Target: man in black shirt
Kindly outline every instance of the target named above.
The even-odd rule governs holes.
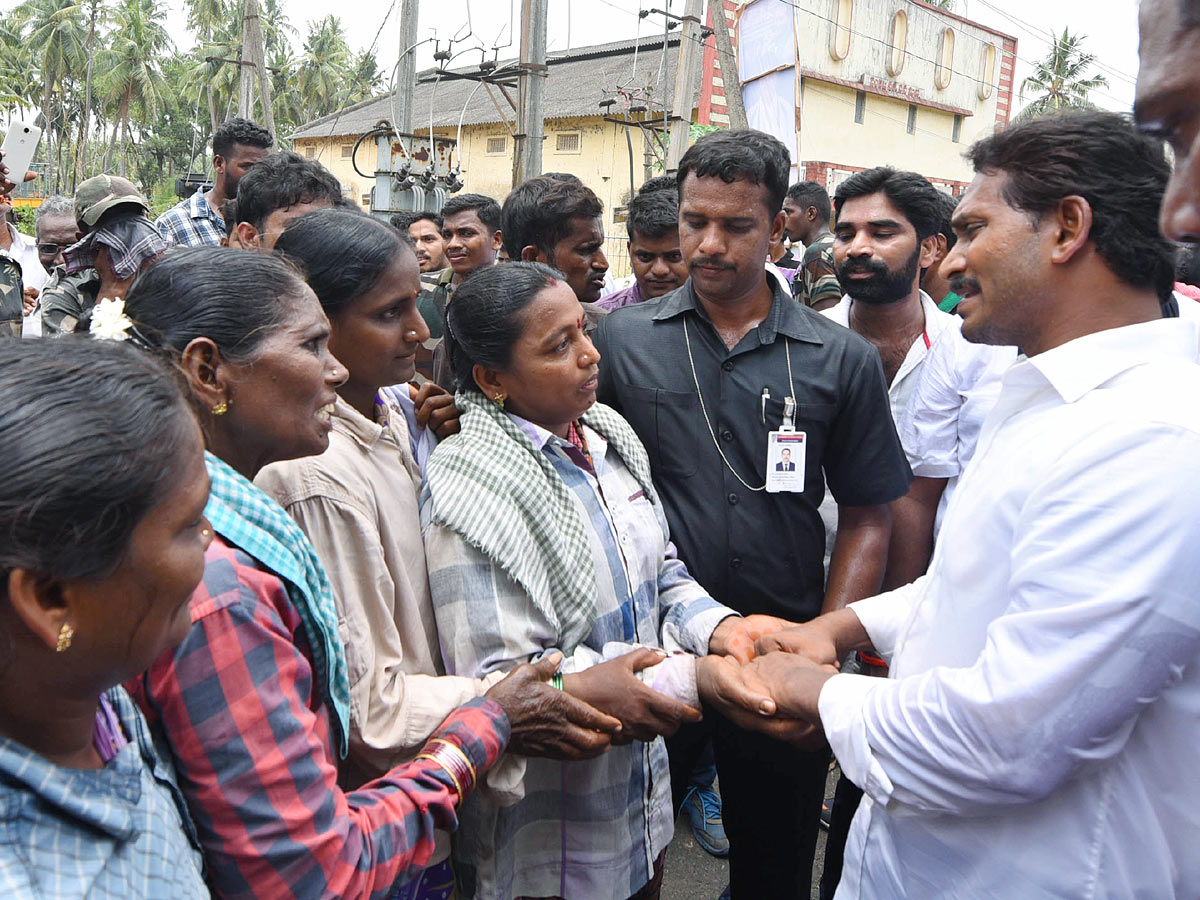
[[[716,599],[746,614],[765,613],[801,622],[879,591],[891,524],[888,504],[906,492],[911,475],[893,425],[879,355],[867,341],[791,300],[763,269],[770,239],[781,235],[789,159],[782,143],[757,131],[719,131],[701,138],[680,162],[680,243],[691,277],[681,288],[658,299],[617,310],[603,320],[594,340],[601,353],[599,399],[620,409],[645,443],[676,545],[694,576]],[[713,730],[730,848],[732,899],[808,897],[828,751],[804,751],[772,738],[741,732],[714,714],[707,721]],[[827,482],[839,504],[840,520],[827,586],[823,579],[824,532],[818,510]],[[766,491],[768,459],[777,460],[779,437],[786,436],[800,477],[787,483],[797,490]],[[686,778],[697,736],[691,733],[674,741],[672,771]]]

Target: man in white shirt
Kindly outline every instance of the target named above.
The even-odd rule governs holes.
[[[845,293],[841,301],[821,314],[867,338],[879,351],[887,379],[894,420],[899,420],[928,349],[944,330],[955,325],[954,317],[938,309],[936,304],[920,287],[920,273],[934,262],[942,206],[937,190],[922,175],[879,166],[853,175],[838,187],[833,201],[836,214],[833,249],[838,279]]]
[[[1200,332],[1194,322],[1161,319],[1160,302],[1172,288],[1172,255],[1155,222],[1170,171],[1158,142],[1140,135],[1117,114],[1088,112],[1031,120],[981,141],[969,153],[978,174],[954,215],[958,243],[946,261],[955,291],[963,297],[963,334],[972,341],[1019,346],[1025,352],[1009,372],[945,518],[954,540],[939,542],[926,577],[759,642],[762,655],[749,666],[778,701],[777,718],[742,717],[747,726],[795,736],[807,722],[824,732],[848,776],[867,792],[850,834],[838,897],[1200,897],[1200,780],[1200,605],[1195,597],[1200,578]],[[870,647],[892,664],[888,680],[832,672],[841,652]]]

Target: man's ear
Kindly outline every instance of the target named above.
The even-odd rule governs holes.
[[[783,240],[783,235],[786,224],[786,215],[782,210],[775,214],[769,239],[771,243],[779,243]]]
[[[233,401],[233,385],[230,364],[224,360],[217,345],[208,337],[198,337],[189,342],[181,353],[180,366],[187,380],[192,394],[203,408],[210,410],[223,404],[227,406]]]
[[[1093,211],[1087,199],[1078,195],[1071,195],[1062,199],[1053,215],[1054,241],[1050,257],[1051,262],[1060,264],[1069,262],[1090,240],[1090,233],[1093,222]]]
[[[253,225],[247,222],[240,222],[235,225],[231,239],[231,246],[235,237],[238,246],[242,249],[247,250],[256,251],[260,249],[258,231]]]
[[[521,248],[520,257],[521,261],[541,262],[546,263],[548,258],[539,247],[532,245],[527,245]]]
[[[213,159],[213,163],[214,171],[218,174],[223,173],[226,165],[226,160],[222,155],[214,154]]]
[[[918,269],[922,270],[928,268],[941,260],[946,254],[946,241],[944,235],[936,234],[925,238],[920,243],[920,252]]]
[[[503,247],[503,238],[502,231],[498,230],[492,233],[492,249],[497,252]]]
[[[21,568],[10,570],[7,576],[7,593],[9,604],[18,618],[41,642],[51,649],[55,649],[64,624],[71,624],[71,610],[65,594],[63,582],[53,577]]]

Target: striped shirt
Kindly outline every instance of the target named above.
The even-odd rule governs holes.
[[[671,840],[673,829],[670,780],[665,745],[661,739],[615,747],[597,759],[581,762],[525,759],[524,800],[504,808],[477,794],[464,807],[460,832],[456,839],[456,867],[468,895],[478,900],[506,900],[518,896],[626,900],[651,878],[654,861]],[[675,556],[661,508],[651,502],[615,451],[592,428],[582,428],[596,473],[594,477],[572,460],[582,456],[570,443],[517,417],[511,417],[528,439],[546,455],[569,490],[585,525],[597,571],[596,618],[591,634],[562,665],[563,672],[576,672],[642,645],[705,654],[715,625],[734,612],[714,602]],[[426,487],[422,506],[431,588],[444,660],[449,673],[479,677],[541,657],[557,648],[558,634],[524,591],[497,566],[448,528],[430,523],[432,500]]]
[[[313,667],[300,617],[280,579],[218,535],[207,552],[204,578],[191,600],[192,629],[179,648],[159,659],[139,681],[140,702],[172,754],[205,851],[212,889],[217,897],[275,900],[306,898],[384,898],[418,874],[433,853],[435,829],[454,830],[459,796],[449,775],[435,763],[424,759],[402,765],[355,791],[344,793],[338,788],[327,707],[314,694]],[[508,740],[508,719],[494,701],[477,698],[450,715],[434,733],[460,746],[481,773],[497,759]]]
[[[159,233],[173,245],[190,247],[205,246],[219,246],[226,233],[226,224],[222,216],[208,201],[203,190],[197,190],[189,197],[184,199],[163,213],[154,223]]]
[[[171,767],[157,756],[145,720],[122,688],[113,688],[106,695],[127,741],[100,770],[75,769],[58,766],[12,740],[0,737],[0,895],[8,900],[24,898],[88,898],[92,900],[179,900],[209,897],[203,878],[201,854]]]

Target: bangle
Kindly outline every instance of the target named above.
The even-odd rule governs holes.
[[[561,672],[555,672],[551,677],[549,682],[552,687],[558,690],[564,690],[563,676]]]
[[[474,765],[458,745],[444,738],[434,738],[428,742],[425,748],[416,758],[432,760],[449,775],[461,799],[475,786],[477,776]]]

